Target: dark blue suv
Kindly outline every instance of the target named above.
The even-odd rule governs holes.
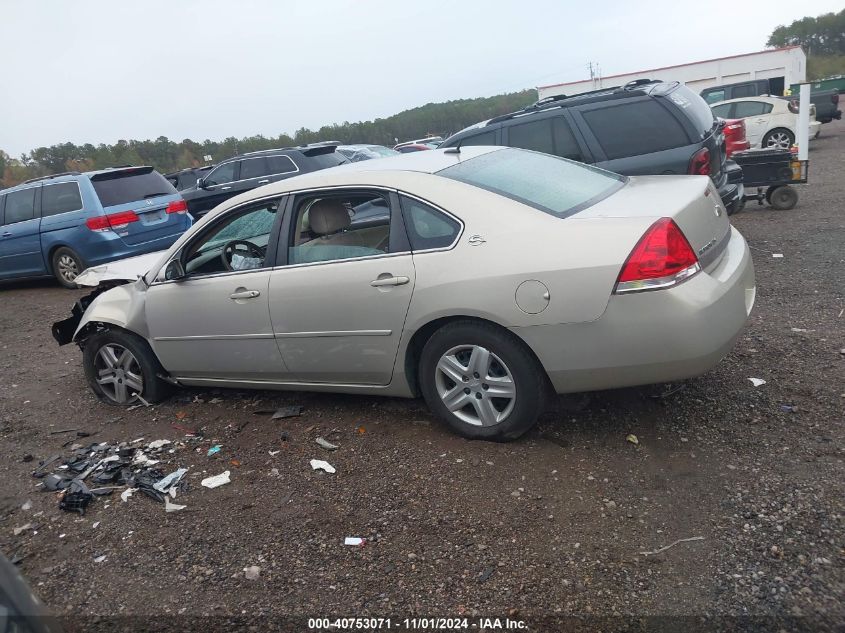
[[[168,248],[192,223],[186,204],[173,185],[151,167],[127,166],[83,173],[71,172],[31,180],[0,192],[0,280],[8,280],[54,276],[64,287],[73,288],[76,276],[86,268],[115,260]]]

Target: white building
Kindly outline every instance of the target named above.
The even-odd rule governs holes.
[[[633,80],[645,78],[683,82],[697,93],[710,86],[733,83],[756,79],[775,79],[772,88],[773,94],[780,94],[792,84],[804,82],[806,75],[806,56],[799,45],[781,48],[647,70],[631,73],[614,75],[587,80],[537,87],[539,99],[560,94],[572,95],[593,90],[623,85]]]

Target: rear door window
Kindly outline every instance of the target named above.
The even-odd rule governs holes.
[[[42,189],[42,217],[47,217],[58,214],[81,210],[83,206],[78,184],[75,182],[66,182],[68,183],[45,184]]]
[[[773,105],[757,101],[742,101],[735,103],[734,118],[743,118],[762,115],[770,112]]]
[[[109,207],[152,198],[160,196],[176,194],[176,190],[170,182],[159,173],[148,168],[139,170],[116,170],[95,175],[91,177],[91,181],[103,207]]]
[[[240,180],[246,180],[263,176],[270,174],[267,163],[266,158],[262,157],[258,157],[254,158],[245,159],[241,161],[241,167]]]
[[[408,235],[412,250],[417,251],[449,247],[454,243],[460,233],[461,227],[460,223],[429,205],[415,199],[402,195],[401,200],[401,205]]]
[[[704,96],[705,101],[709,104],[716,103],[725,100],[725,89],[720,89],[714,91],[706,92]]]
[[[757,92],[756,88],[754,84],[742,84],[744,85],[735,86],[732,90],[732,98],[741,98],[745,97],[756,96]]]
[[[631,102],[582,111],[582,115],[595,136],[608,159],[646,154],[688,145],[690,141],[680,122],[665,108],[654,99],[649,98]]]
[[[496,130],[490,130],[492,131],[485,132],[464,138],[457,143],[462,146],[491,146],[496,145]]]
[[[582,161],[583,159],[580,149],[568,123],[563,115],[514,125],[508,128],[508,146],[532,150],[552,154],[573,160]]]
[[[291,173],[298,171],[298,168],[291,158],[286,155],[280,155],[276,156],[271,156],[267,157],[268,169],[268,173],[274,175],[278,174]]]
[[[5,218],[4,223],[7,225],[32,219],[35,217],[35,194],[37,187],[30,187],[30,188],[18,191],[9,192],[6,196],[5,207]]]

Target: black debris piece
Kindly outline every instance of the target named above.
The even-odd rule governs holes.
[[[299,416],[303,413],[305,407],[298,405],[291,405],[293,406],[279,407],[273,415],[271,419],[275,420],[280,419]]]
[[[45,489],[49,491],[55,491],[67,489],[70,485],[72,478],[61,474],[52,473],[45,477],[43,484]]]
[[[33,477],[38,478],[43,478],[47,474],[46,471],[47,467],[61,458],[61,454],[57,454],[50,457],[39,463],[39,465],[36,469],[32,474]]]
[[[27,463],[33,461],[34,457],[30,454],[25,454],[22,458],[22,462]]]
[[[59,501],[59,508],[69,512],[76,512],[83,516],[86,508],[93,498],[93,494],[80,492],[66,492]]]

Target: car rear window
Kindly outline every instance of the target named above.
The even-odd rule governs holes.
[[[310,164],[314,170],[328,168],[350,162],[348,158],[335,151],[330,153],[320,154],[309,156],[306,159]]]
[[[103,173],[92,176],[91,181],[103,207],[109,207],[159,196],[177,194],[176,190],[170,182],[160,174],[150,168],[138,170],[123,170]]]
[[[582,114],[609,160],[651,153],[683,146],[691,144],[680,122],[665,108],[652,98],[647,98],[636,101],[606,106],[582,112]]]
[[[45,184],[42,188],[42,217],[46,217],[63,213],[79,210],[83,208],[79,187],[76,182],[66,182],[68,183]]]
[[[624,185],[626,177],[565,159],[537,152],[508,148],[477,156],[437,172],[438,175],[460,181],[518,201],[558,217],[567,217],[589,206],[610,195]]]
[[[669,99],[684,112],[686,113],[693,122],[697,131],[702,139],[706,137],[713,129],[715,120],[707,102],[700,96],[685,86],[678,86],[667,95]],[[711,104],[714,100],[709,100]]]

